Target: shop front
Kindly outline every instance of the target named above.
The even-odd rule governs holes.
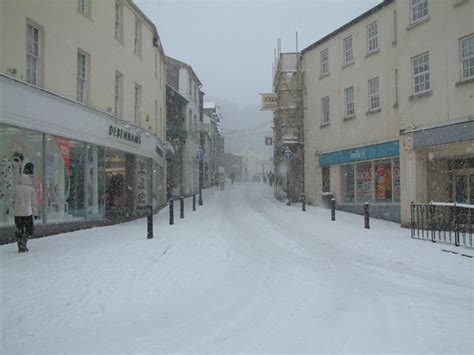
[[[399,141],[390,142],[321,154],[319,158],[323,194],[332,194],[335,198],[338,209],[363,214],[363,203],[370,203],[370,215],[377,218],[400,222],[400,174]]]
[[[0,88],[3,97],[0,114],[0,244],[14,240],[14,221],[11,202],[19,174],[26,163],[34,163],[34,178],[39,214],[36,224],[35,236],[52,234],[87,227],[115,223],[144,215],[151,204],[155,211],[165,204],[164,187],[165,170],[161,142],[154,136],[133,125],[108,114],[7,77],[0,76]]]

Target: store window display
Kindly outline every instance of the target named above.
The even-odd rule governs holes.
[[[354,190],[354,165],[352,164],[347,164],[349,165],[345,165],[341,166],[342,180],[342,202],[347,203],[353,203],[355,195]]]
[[[91,144],[86,145],[86,194],[87,198],[86,209],[88,219],[99,219],[105,216],[105,149]]]
[[[21,173],[28,162],[34,163],[35,168],[34,181],[34,185],[36,196],[38,203],[38,212],[39,218],[38,222],[41,222],[43,215],[42,205],[43,203],[43,184],[42,180],[43,170],[43,158],[42,154],[43,138],[43,134],[33,131],[3,124],[0,123],[0,225],[9,226],[14,224],[13,214],[11,208],[12,199],[15,187],[18,182]]]
[[[65,138],[51,135],[47,135],[45,158],[46,166],[46,192],[47,222],[60,222],[85,219],[85,192],[84,188],[85,172],[85,144]]]
[[[105,169],[106,177],[105,200],[107,211],[113,213],[123,213],[125,209],[125,153],[112,149],[107,148],[105,151]]]

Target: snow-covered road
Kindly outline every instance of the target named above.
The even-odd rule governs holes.
[[[364,230],[362,216],[337,212],[337,222],[331,222],[328,210],[308,206],[305,214],[299,207],[282,205],[273,199],[270,187],[262,184],[236,184],[221,192],[216,189],[205,191],[203,206],[193,213],[187,200],[185,220],[176,219],[174,226],[167,225],[167,209],[155,216],[155,239],[146,240],[146,223],[143,219],[119,225],[92,229],[30,241],[29,254],[17,254],[13,244],[0,247],[1,285],[0,322],[0,353],[35,352],[384,352],[473,352],[473,259],[441,252],[454,247],[409,239],[409,232],[392,223],[372,220],[370,230]]]

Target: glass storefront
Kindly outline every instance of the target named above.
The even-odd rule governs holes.
[[[38,203],[39,217],[38,223],[59,223],[103,219],[107,215],[115,217],[134,215],[145,210],[150,203],[157,209],[165,204],[165,193],[164,184],[165,172],[163,168],[151,159],[142,157],[116,150],[53,135],[41,133],[0,123],[0,226],[14,226],[14,221],[11,203],[16,183],[25,164],[31,161],[35,167],[35,186]]]
[[[400,169],[399,158],[394,159],[389,159],[341,165],[341,181],[342,203],[363,203],[367,202],[378,203],[400,203]]]
[[[0,225],[14,225],[13,211],[11,209],[11,203],[15,187],[19,177],[26,163],[30,162],[34,164],[34,176],[36,196],[38,201],[38,213],[41,221],[43,217],[43,186],[42,182],[43,178],[43,134],[33,131],[14,127],[0,123]]]

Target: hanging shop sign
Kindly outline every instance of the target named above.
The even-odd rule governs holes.
[[[121,128],[111,125],[109,125],[109,136],[111,136],[126,141],[138,144],[141,144],[141,138],[140,134],[135,134]]]
[[[278,108],[278,104],[277,97],[275,93],[267,93],[263,94],[259,94],[261,95],[262,104],[261,111],[268,110],[272,111],[277,109]]]
[[[395,141],[379,144],[357,148],[328,153],[320,155],[320,166],[327,166],[347,163],[359,161],[370,160],[387,157],[392,157],[399,156],[399,140]]]

